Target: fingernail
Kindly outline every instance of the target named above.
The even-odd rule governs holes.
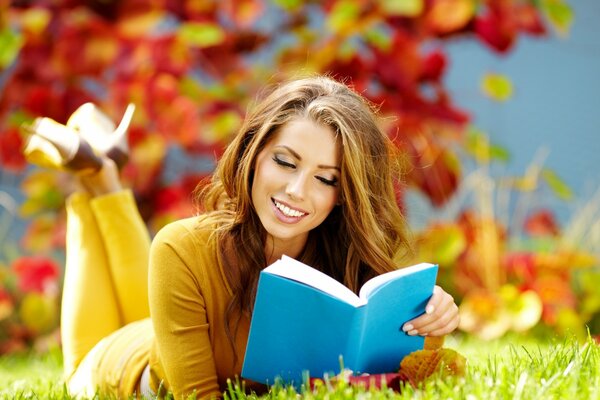
[[[426,314],[431,314],[434,310],[434,306],[432,305],[428,305],[425,310]]]
[[[409,330],[408,335],[413,336],[417,335],[418,334],[418,330],[414,329],[410,331]]]
[[[406,324],[405,326],[404,324],[403,331],[406,332],[413,330],[413,326],[410,324]]]
[[[424,337],[428,335],[427,333],[423,333],[419,335],[422,336]]]

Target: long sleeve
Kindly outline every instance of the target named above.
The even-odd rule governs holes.
[[[150,255],[149,286],[150,310],[156,337],[156,348],[167,387],[174,392],[175,398],[179,399],[190,394],[195,390],[199,398],[220,397],[227,378],[233,378],[241,369],[249,322],[245,320],[240,324],[233,349],[224,325],[225,311],[231,298],[231,293],[222,272],[212,227],[197,217],[173,223],[162,229],[153,240]],[[238,362],[234,365],[234,352],[238,352]]]

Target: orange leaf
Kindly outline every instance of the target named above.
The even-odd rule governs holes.
[[[241,27],[248,28],[259,18],[263,15],[265,6],[263,1],[255,0],[229,0],[224,2],[224,11]]]
[[[459,328],[466,332],[472,333],[481,338],[487,340],[498,338],[505,334],[511,328],[511,321],[502,300],[497,294],[480,290],[468,293],[463,299],[459,307],[460,319],[460,323]]]
[[[10,316],[14,310],[14,306],[13,301],[10,295],[0,286],[0,321]]]
[[[400,373],[407,378],[414,385],[424,381],[433,374],[438,371],[443,375],[449,375],[464,376],[466,369],[466,358],[454,350],[446,348],[435,350],[418,350],[404,357],[400,365]]]
[[[525,232],[532,236],[541,236],[548,235],[555,236],[559,234],[560,232],[558,225],[555,219],[553,214],[548,210],[540,210],[531,215],[528,216],[524,224]]]
[[[424,349],[427,350],[434,350],[441,349],[443,346],[445,340],[445,336],[426,336],[424,342]]]
[[[42,214],[44,215],[37,216],[29,225],[22,239],[22,246],[28,251],[34,254],[44,253],[50,251],[55,243],[54,244],[55,234],[55,229],[57,225],[57,215]]]
[[[475,4],[473,0],[436,0],[427,14],[426,19],[430,29],[439,34],[445,34],[459,30],[466,26],[468,22],[472,19],[475,13]]]
[[[164,20],[166,16],[162,11],[155,10],[150,12],[137,13],[134,15],[130,15],[125,18],[120,19],[117,26],[117,29],[119,33],[126,37],[134,38],[139,37],[144,37],[156,27],[160,22]]]

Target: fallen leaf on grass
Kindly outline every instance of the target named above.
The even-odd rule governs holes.
[[[401,362],[399,373],[403,379],[409,381],[414,387],[422,382],[439,370],[444,375],[464,376],[466,369],[466,358],[454,350],[446,348],[436,350],[418,350],[406,356]]]

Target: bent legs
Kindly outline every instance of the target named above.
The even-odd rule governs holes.
[[[94,198],[90,203],[100,231],[106,252],[111,275],[123,325],[145,318],[149,317],[148,292],[148,270],[150,239],[147,229],[138,211],[132,192],[127,190]]]
[[[147,294],[147,277],[149,242],[149,235],[139,214],[130,191],[121,191],[94,198],[86,194],[78,193],[71,196],[67,204],[67,257],[62,300],[61,321],[65,374],[70,377],[86,354],[101,340],[127,323],[149,316]]]
[[[65,374],[70,377],[89,350],[101,339],[120,327],[121,319],[112,281],[109,271],[107,256],[101,235],[89,204],[89,196],[81,193],[76,193],[69,198],[67,204],[67,224],[66,261],[61,310],[61,332]]]

